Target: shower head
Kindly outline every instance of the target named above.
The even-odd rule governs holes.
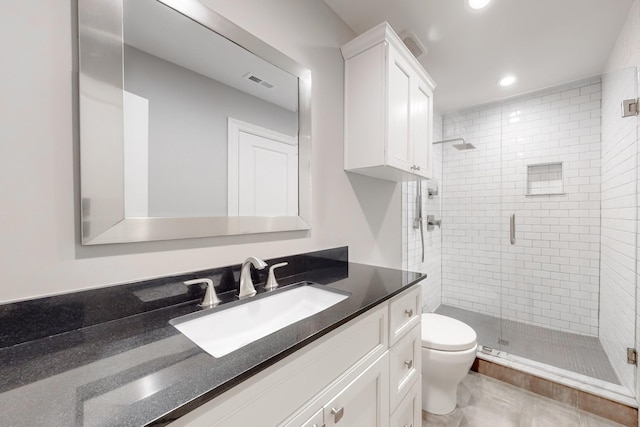
[[[461,143],[459,144],[453,144],[452,146],[458,150],[464,150],[473,149],[477,148],[472,144],[470,143],[466,143],[465,139],[461,137],[460,138],[456,138],[439,141],[434,142],[431,144],[441,144],[449,142],[457,141],[461,141]]]
[[[460,150],[476,149],[475,148],[475,146],[473,144],[464,142],[460,144],[453,144],[452,146],[457,149]]]

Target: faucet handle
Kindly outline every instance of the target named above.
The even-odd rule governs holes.
[[[268,290],[272,290],[277,288],[278,284],[276,278],[275,279],[274,269],[288,265],[288,262],[284,262],[276,264],[275,264],[269,268],[269,271],[267,280],[265,285],[265,289]]]
[[[210,279],[202,278],[204,279],[195,279],[182,282],[186,285],[205,283],[207,285],[204,297],[202,301],[198,306],[205,308],[209,308],[214,307],[220,303],[221,301],[217,295],[214,288],[213,281]]]

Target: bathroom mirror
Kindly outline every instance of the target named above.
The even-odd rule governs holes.
[[[82,244],[87,245],[301,230],[310,229],[310,106],[311,76],[309,70],[219,15],[196,0],[79,0],[80,171],[81,185]]]

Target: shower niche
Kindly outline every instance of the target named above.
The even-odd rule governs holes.
[[[528,196],[545,195],[559,195],[564,194],[563,175],[562,161],[555,163],[533,164],[527,165],[527,182],[526,195]]]

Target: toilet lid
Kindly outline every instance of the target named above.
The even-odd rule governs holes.
[[[422,339],[422,347],[438,350],[451,351],[459,351],[469,349],[476,345],[477,336],[474,330],[465,323],[449,317],[432,313],[422,314],[422,323],[421,327]]]

